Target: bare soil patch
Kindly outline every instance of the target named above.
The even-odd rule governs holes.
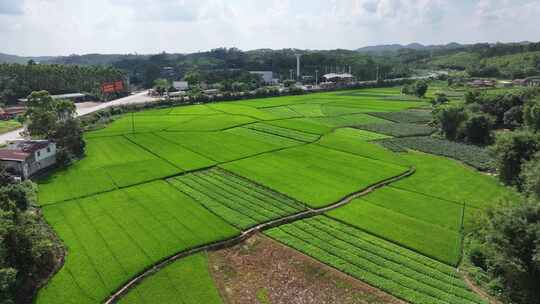
[[[280,304],[338,303],[343,304],[399,304],[406,303],[379,290],[353,278],[262,235],[258,234],[240,244],[230,248],[209,253],[209,263],[210,271],[223,298],[225,303],[244,304]]]

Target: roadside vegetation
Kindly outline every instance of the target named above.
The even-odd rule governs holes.
[[[14,179],[10,174],[0,167],[0,303],[31,303],[37,289],[46,282],[49,277],[61,265],[64,252],[62,245],[41,216],[40,210],[36,208],[37,186],[30,181],[21,182]]]

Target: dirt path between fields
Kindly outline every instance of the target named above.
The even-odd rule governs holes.
[[[259,232],[310,217],[313,217],[343,206],[349,203],[353,200],[359,197],[364,196],[374,191],[379,188],[383,187],[407,177],[415,173],[416,169],[414,167],[401,174],[379,182],[357,192],[347,195],[335,203],[323,208],[315,209],[310,209],[278,219],[257,225],[243,232],[238,236],[225,240],[208,244],[182,251],[174,255],[156,263],[150,267],[146,269],[122,286],[108,298],[103,303],[110,304],[115,303],[130,290],[150,276],[179,259],[193,254],[205,251],[213,251],[232,247],[244,241]]]
[[[474,283],[471,279],[466,273],[462,273],[462,276],[468,287],[480,296],[485,300],[486,300],[491,304],[501,304],[501,302],[495,299],[488,294]]]
[[[225,304],[246,304],[261,303],[284,304],[308,304],[329,303],[352,304],[405,304],[405,302],[298,251],[261,234],[256,235],[242,243],[227,249],[209,252],[209,269]]]

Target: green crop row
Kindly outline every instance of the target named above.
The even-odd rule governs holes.
[[[316,141],[319,137],[318,135],[314,134],[307,133],[296,130],[286,128],[267,124],[261,123],[257,123],[255,124],[251,124],[244,127],[258,131],[272,134],[304,142],[311,142]]]
[[[412,303],[485,303],[478,296],[468,289],[464,283],[459,281],[458,276],[449,276],[444,273],[439,273],[431,267],[422,268],[422,264],[403,263],[409,259],[405,256],[396,256],[386,252],[380,247],[374,246],[357,240],[358,235],[352,238],[338,229],[329,229],[325,227],[324,221],[316,218],[282,226],[268,231],[268,235],[334,267],[366,282]],[[385,243],[382,239],[376,243]],[[333,223],[334,226],[339,224]]]
[[[356,126],[357,128],[387,135],[395,137],[403,137],[418,136],[429,135],[435,132],[436,130],[435,128],[425,125],[410,123],[378,123],[374,124],[367,124]]]
[[[63,267],[39,293],[36,303],[99,303],[128,280],[154,263],[182,250],[232,237],[238,233],[236,229],[163,181],[159,181],[93,196],[60,204],[43,207],[44,217],[65,243],[69,251]]]
[[[303,206],[289,199],[282,201],[281,196],[268,189],[263,192],[261,187],[250,184],[240,178],[232,176],[219,169],[214,169],[206,171],[188,174],[172,179],[171,183],[209,209],[237,227],[245,229],[258,224],[299,212],[305,209]]]
[[[476,146],[425,136],[419,137],[393,138],[381,140],[382,145],[400,146],[406,149],[411,149],[452,158],[463,162],[480,170],[489,170],[494,168],[494,159],[489,153],[487,149]]]
[[[146,279],[129,292],[125,297],[121,298],[118,303],[123,304],[153,303],[168,304],[198,304],[202,303],[209,304],[218,304],[223,303],[216,288],[212,278],[209,272],[207,258],[205,252],[183,258],[166,267],[150,277]]]
[[[369,113],[370,115],[398,123],[413,123],[420,124],[427,123],[431,121],[432,117],[431,111],[427,110],[404,110],[406,111],[392,112],[373,112]]]

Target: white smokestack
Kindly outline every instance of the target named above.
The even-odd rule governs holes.
[[[296,54],[297,64],[297,69],[296,74],[298,80],[300,77],[300,59],[301,55],[300,54]]]

